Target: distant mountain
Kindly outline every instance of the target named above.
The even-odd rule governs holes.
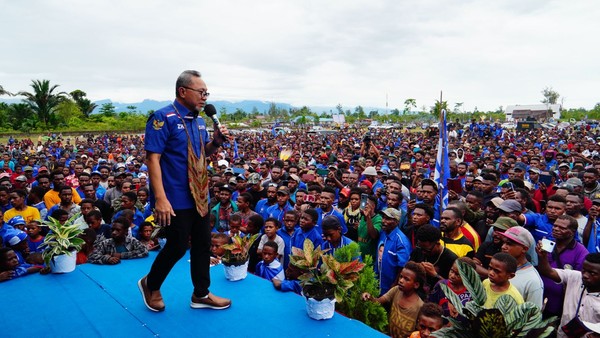
[[[144,114],[151,110],[156,110],[172,103],[172,101],[158,101],[149,99],[145,99],[141,102],[124,103],[118,102],[114,102],[109,99],[104,99],[93,102],[98,106],[93,113],[98,113],[101,106],[106,103],[112,103],[115,107],[117,112],[125,112],[129,111],[128,106],[134,106],[137,112]],[[238,108],[248,113],[252,112],[255,107],[259,113],[264,114],[268,112],[271,102],[255,100],[245,100],[240,102],[220,101],[212,101],[209,103],[213,104],[218,112],[224,107],[228,113],[233,113]],[[318,114],[324,113],[337,113],[337,107],[317,106],[308,107],[314,112]],[[381,114],[385,114],[385,109],[372,107],[362,107],[367,115],[370,111],[377,110]],[[302,107],[295,107],[287,103],[275,103],[276,107],[283,109],[300,108]],[[0,102],[4,102],[8,104],[17,103],[21,102],[21,99],[14,99],[0,98]],[[349,110],[354,113],[354,107],[343,107],[344,111]]]
[[[217,111],[220,112],[222,108],[226,109],[227,113],[233,113],[237,109],[241,109],[248,113],[250,113],[255,107],[259,113],[265,114],[269,109],[271,102],[251,100],[246,100],[238,102],[220,101],[211,101],[210,103],[214,105]],[[127,103],[113,102],[108,99],[96,101],[95,102],[98,106],[94,112],[95,113],[99,112],[99,108],[106,103],[112,103],[115,107],[117,112],[129,111],[128,106],[134,106],[136,107],[135,111],[145,113],[151,110],[156,110],[166,106],[172,103],[172,101],[159,101],[146,99],[141,102],[131,103]],[[289,109],[293,107],[290,104],[282,103],[275,103],[278,108]]]

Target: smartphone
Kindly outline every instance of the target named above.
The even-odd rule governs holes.
[[[503,184],[503,188],[504,187],[513,191],[515,190],[514,188],[514,184],[511,182],[507,182]]]
[[[460,195],[462,192],[463,191],[462,187],[462,183],[460,179],[448,179],[447,182],[448,189],[455,192],[455,193]]]
[[[362,195],[361,193],[360,208],[362,210],[364,210],[366,207],[368,200],[369,195],[363,193]]]
[[[556,242],[546,239],[547,238],[543,238],[542,241],[542,250],[543,250],[549,253],[552,253],[555,247]]]
[[[322,176],[324,177],[328,175],[329,171],[328,169],[317,169],[317,175]]]
[[[546,175],[542,174],[540,175],[539,176],[539,181],[540,183],[544,183],[547,187],[548,186],[551,184],[552,176],[550,175]]]

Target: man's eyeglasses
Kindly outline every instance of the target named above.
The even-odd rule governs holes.
[[[194,91],[198,93],[204,98],[208,98],[210,95],[210,93],[206,91],[197,89],[194,89],[186,86],[182,86],[182,87],[192,91]]]

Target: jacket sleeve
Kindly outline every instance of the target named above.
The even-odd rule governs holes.
[[[93,251],[88,258],[88,262],[90,263],[97,264],[107,264],[108,262],[109,257],[105,256],[109,253],[107,253],[107,249],[106,240],[104,240],[94,246],[94,250]]]
[[[148,252],[147,247],[138,240],[134,238],[132,238],[132,240],[128,246],[128,252],[125,252],[121,253],[121,258],[123,259],[140,258],[148,256]]]

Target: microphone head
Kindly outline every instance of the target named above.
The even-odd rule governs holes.
[[[215,116],[217,113],[216,108],[211,104],[207,104],[206,106],[205,104],[204,110],[205,114],[209,117]]]

